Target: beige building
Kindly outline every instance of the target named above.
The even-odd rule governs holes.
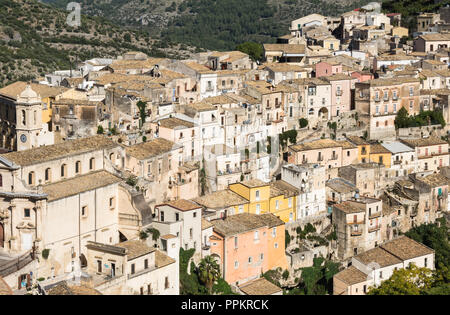
[[[395,127],[395,121],[396,113],[403,107],[407,110],[410,115],[418,114],[420,110],[420,80],[415,78],[408,78],[385,79],[376,79],[355,84],[355,106],[360,115],[362,121],[368,124],[368,135],[370,139],[390,139],[394,140],[396,136]]]
[[[380,246],[360,254],[352,258],[352,266],[340,272],[333,277],[333,295],[363,295],[367,293],[371,287],[377,287],[385,280],[390,278],[395,270],[409,267],[412,263],[418,267],[425,267],[434,270],[434,259],[435,255],[434,250],[405,236],[402,236],[393,240],[386,242]]]

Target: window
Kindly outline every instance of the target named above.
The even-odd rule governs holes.
[[[195,211],[193,214],[194,219],[195,218],[196,218],[197,213]]]
[[[169,279],[166,275],[165,280],[165,289],[169,289],[169,285],[170,287],[169,283]]]
[[[254,234],[254,240],[257,241],[259,240],[259,231],[255,231]]]
[[[144,269],[148,269],[148,259],[145,259],[144,262]]]
[[[152,291],[151,284],[148,284],[147,287],[147,294],[150,295],[152,294]]]
[[[273,227],[272,230],[272,236],[275,237],[276,237],[276,227]]]
[[[115,197],[111,197],[110,199],[109,197],[109,203],[110,209],[114,209],[115,207]]]
[[[262,252],[260,255],[260,261],[263,261],[264,257],[264,255]]]
[[[424,261],[424,267],[427,267],[427,258],[425,258]]]
[[[279,208],[279,200],[276,200],[275,203],[275,207],[277,211]]]
[[[88,210],[87,206],[83,206],[81,210],[81,215],[82,217],[86,217],[87,215],[87,208]]]
[[[278,247],[278,243],[275,243],[274,246],[275,249],[279,248]]]
[[[379,274],[379,278],[382,279],[383,277],[382,271],[380,271]]]
[[[142,287],[140,287],[140,295],[144,295],[144,288]]]
[[[35,174],[34,172],[30,172],[28,176],[28,184],[30,185],[34,185],[35,181]]]
[[[135,264],[133,264],[135,263],[131,264],[131,274],[135,274]]]
[[[179,221],[179,213],[175,213],[175,220],[178,221]]]
[[[248,263],[251,264],[252,263],[252,259],[251,255],[248,259]]]
[[[101,260],[97,260],[97,272],[100,273],[102,272],[102,262]]]
[[[367,285],[364,285],[363,288],[363,292],[366,293],[367,293]]]
[[[163,222],[164,222],[164,211],[161,211],[160,216],[160,221]]]
[[[193,237],[193,230],[191,227],[189,231],[190,236],[191,240]]]
[[[51,181],[51,169],[49,168],[48,167],[45,171],[45,181],[47,182]]]
[[[30,216],[30,209],[29,208],[25,208],[24,211],[24,216],[25,218],[29,218]]]
[[[237,269],[239,265],[239,262],[237,261],[235,261],[234,266],[235,269]]]
[[[67,166],[68,165],[65,164],[61,165],[61,169],[60,172],[61,170],[60,174],[61,172],[61,177],[65,177],[67,174],[66,175],[67,171]]]
[[[95,158],[91,158],[89,162],[89,169],[91,170],[95,170]]]
[[[288,207],[292,207],[292,198],[291,196],[288,200]]]
[[[261,191],[257,190],[256,189],[255,196],[256,201],[259,201],[260,199],[260,192]]]

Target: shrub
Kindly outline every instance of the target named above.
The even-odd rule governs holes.
[[[45,259],[47,259],[49,256],[50,249],[43,249],[42,252],[42,257]]]

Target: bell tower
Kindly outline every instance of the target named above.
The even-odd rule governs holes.
[[[22,93],[17,97],[16,108],[16,145],[17,151],[27,150],[38,146],[38,138],[42,128],[42,105],[40,96],[36,92],[32,90],[31,86],[28,84]]]

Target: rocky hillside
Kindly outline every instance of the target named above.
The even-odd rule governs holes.
[[[34,0],[0,0],[0,87],[16,80],[28,80],[35,77],[40,76],[49,71],[59,69],[69,69],[71,63],[95,57],[114,57],[132,49],[142,51],[151,56],[185,57],[190,51],[180,51],[178,46],[161,45],[160,40],[154,40],[147,31],[125,29],[101,17],[95,17],[81,16],[81,27],[71,27],[66,23],[68,12]]]
[[[89,15],[100,16],[123,25],[148,30],[153,35],[157,35],[166,43],[182,43],[209,49],[234,49],[236,45],[246,41],[267,42],[273,42],[277,36],[287,33],[288,27],[291,20],[312,13],[335,16],[368,3],[370,0],[242,0],[85,0],[81,0],[82,12]],[[43,0],[53,5],[63,8],[72,0]]]

